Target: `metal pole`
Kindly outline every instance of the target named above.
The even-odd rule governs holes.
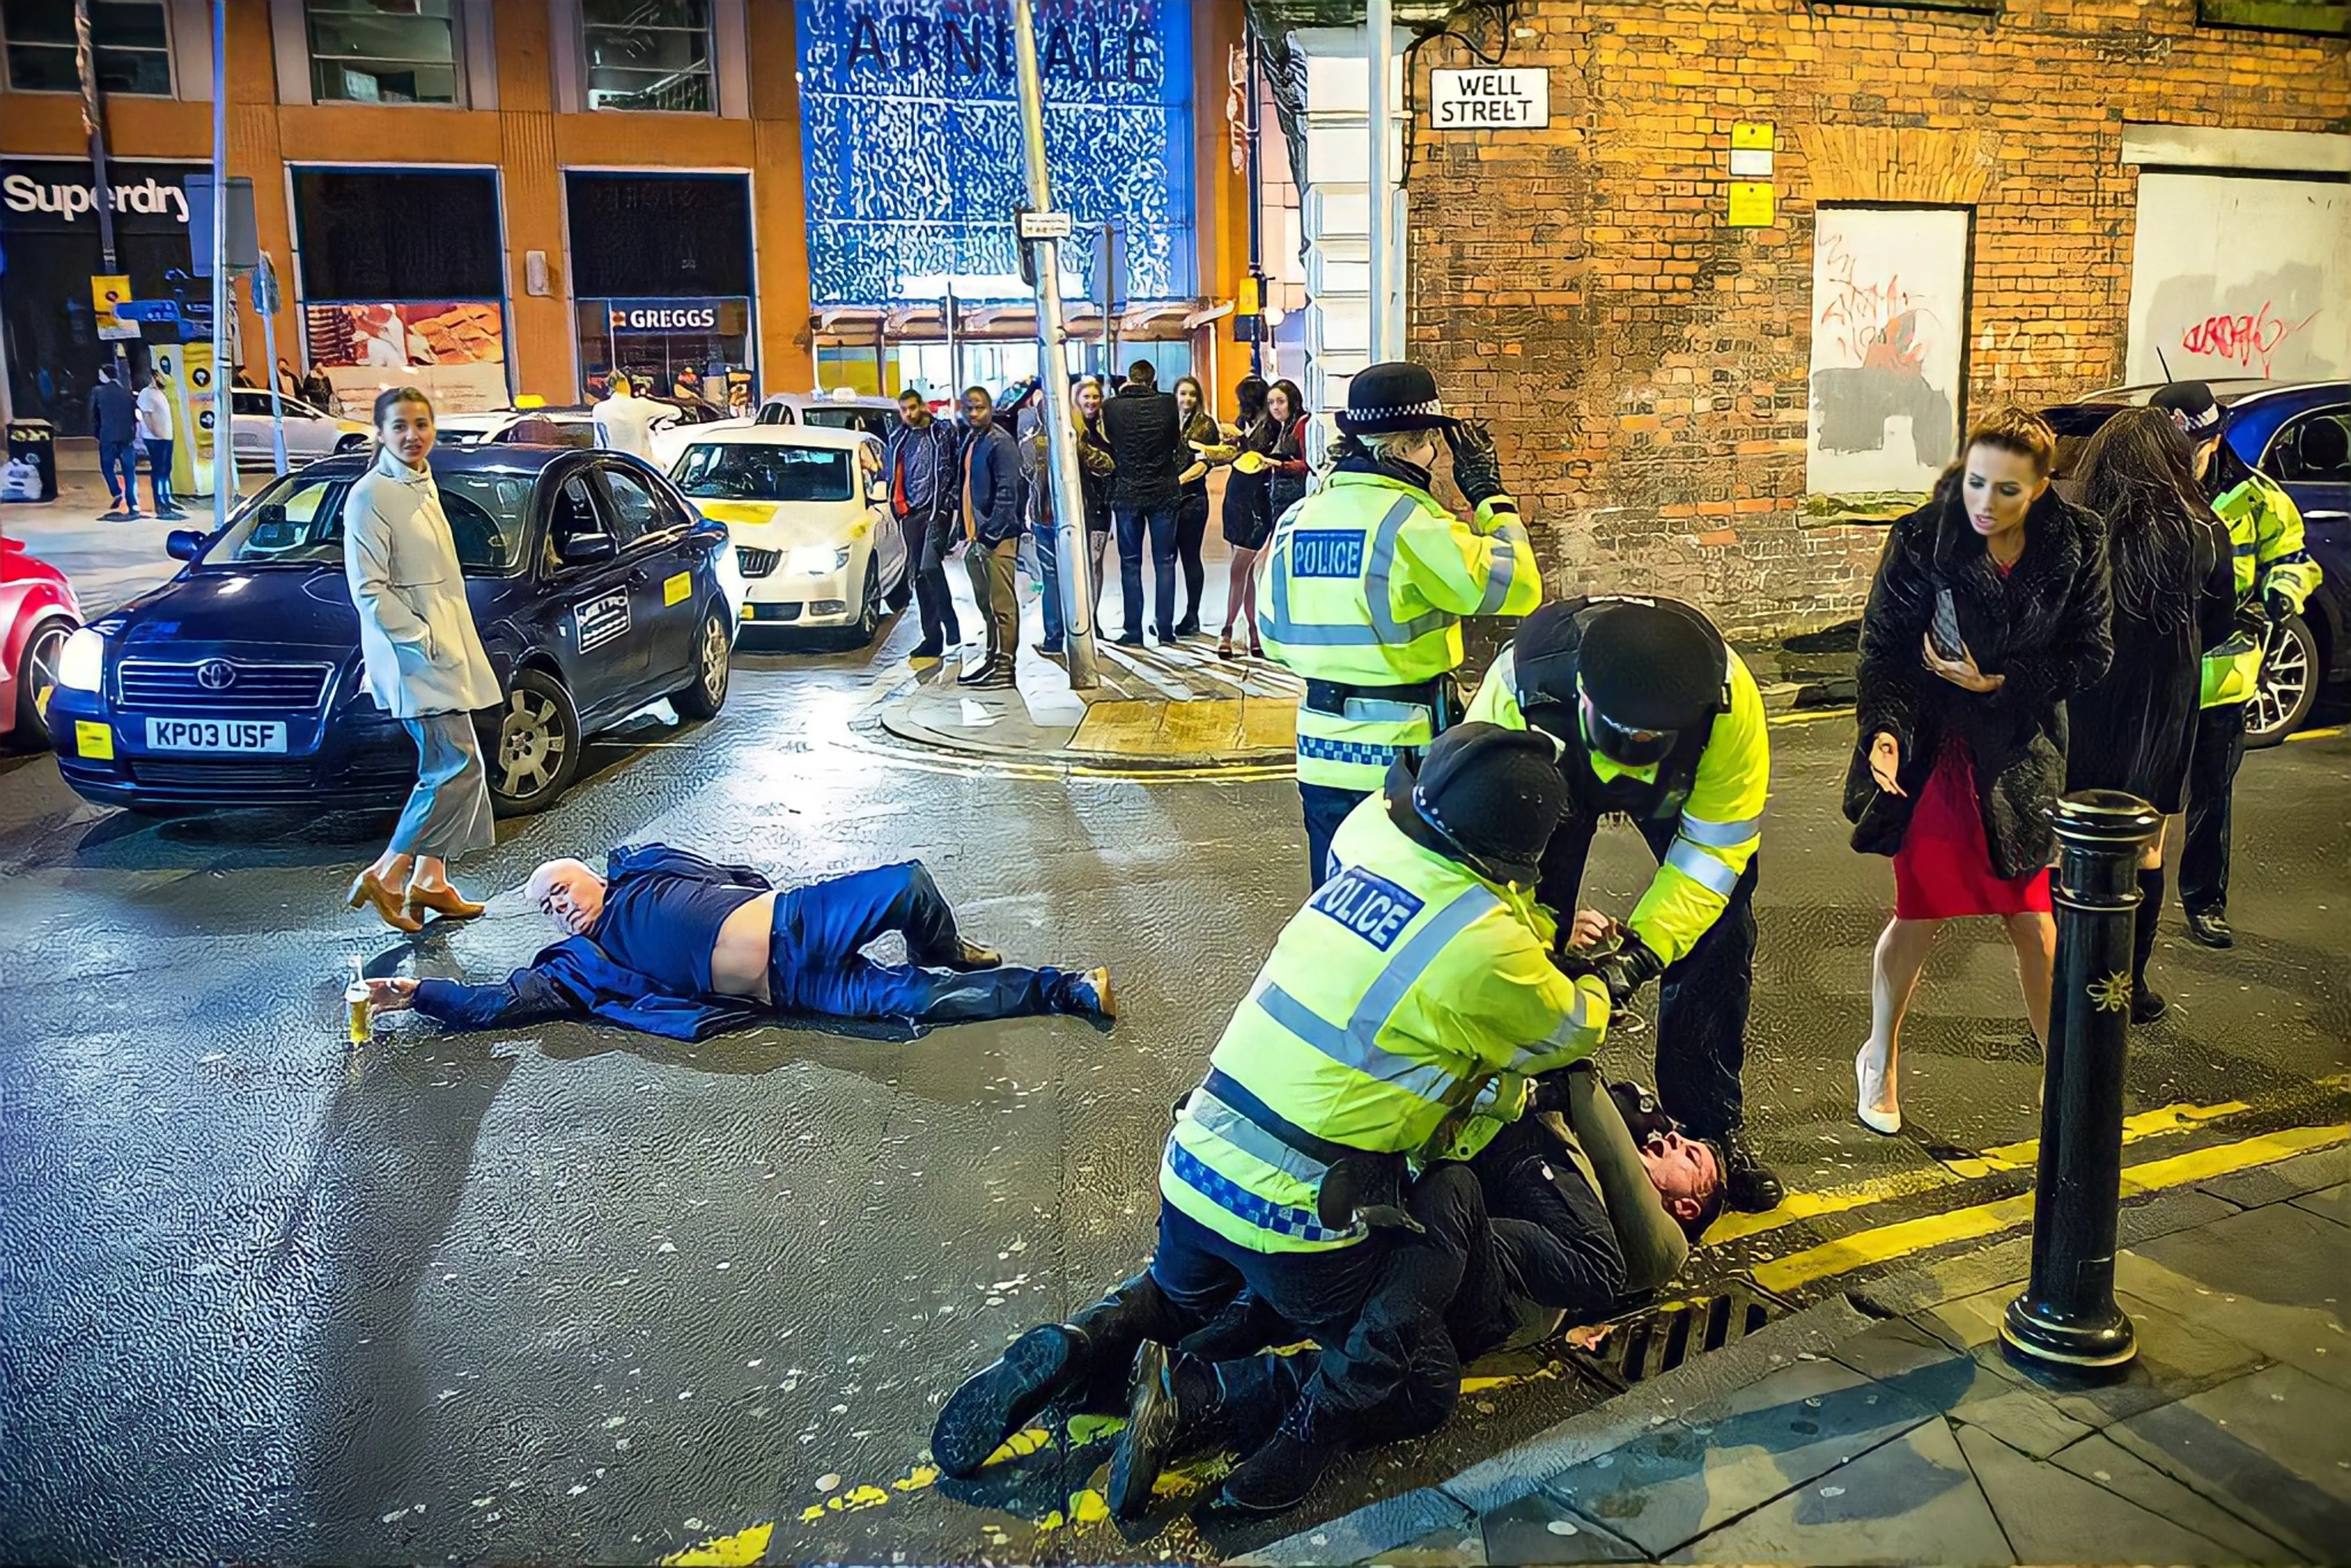
[[[2160,827],[2161,818],[2143,800],[2116,790],[2086,790],[2063,798],[2054,815],[2062,852],[2054,890],[2058,930],[2029,1279],[2025,1292],[2009,1305],[2001,1326],[2001,1340],[2011,1356],[2077,1369],[2119,1366],[2135,1354],[2135,1328],[2113,1296],[2122,1147],[2123,1086],[2131,990],[2132,934],[2140,894],[2137,870],[2140,851]]]
[[[266,252],[248,284],[256,311],[261,314],[265,335],[265,358],[270,400],[273,444],[273,465],[275,475],[281,477],[289,470],[285,440],[282,391],[277,370],[274,320],[278,302],[274,269]],[[270,274],[266,286],[263,280],[264,268]]]
[[[90,0],[76,0],[74,12],[77,65],[80,89],[82,117],[92,165],[95,193],[94,206],[101,246],[102,274],[115,275],[118,266],[115,224],[115,203],[111,186],[104,130],[103,102],[95,67]],[[110,345],[119,373],[127,382],[127,352],[118,339]]]
[[[1095,598],[1090,559],[1084,546],[1082,486],[1076,443],[1071,392],[1067,371],[1058,240],[1034,240],[1040,391],[1044,398],[1055,542],[1061,566],[1067,666],[1072,689],[1090,690],[1099,684],[1093,619]],[[1029,208],[1042,214],[1052,210],[1047,163],[1032,0],[1011,0]]]
[[[1254,26],[1245,20],[1244,41],[1246,66],[1249,221],[1248,225],[1249,270],[1255,286],[1258,329],[1250,343],[1250,373],[1262,377],[1264,373],[1263,347],[1265,335],[1266,277],[1263,263],[1262,224],[1262,152],[1259,101],[1261,91],[1258,69],[1258,42]]]
[[[1392,0],[1367,0],[1368,127],[1369,134],[1368,187],[1370,327],[1369,360],[1382,363],[1395,357],[1390,333],[1389,299],[1393,287],[1390,243],[1394,214],[1389,166],[1389,71],[1392,56]]]
[[[235,480],[233,444],[234,368],[227,363],[227,323],[233,299],[226,253],[228,204],[227,179],[227,81],[225,65],[227,0],[214,0],[214,23],[212,257],[214,469],[214,512],[215,531],[226,526]]]
[[[963,373],[963,355],[957,323],[958,307],[953,288],[950,285],[945,291],[944,320],[950,370],[950,381],[954,389],[953,397],[959,398],[966,384]]]

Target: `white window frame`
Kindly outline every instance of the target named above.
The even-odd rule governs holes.
[[[589,78],[592,67],[587,46],[586,0],[573,0],[576,19],[577,63],[581,86],[580,109],[589,112],[686,115],[692,117],[713,117],[720,114],[722,95],[720,78],[724,32],[720,15],[721,0],[709,0],[709,24],[705,31],[706,60],[705,73],[710,84],[710,105],[704,110],[658,110],[627,109],[594,104],[590,98]],[[660,28],[647,30],[689,32],[686,28]]]
[[[490,34],[489,0],[455,0],[450,19],[455,89],[454,102],[389,102],[340,98],[319,99],[315,90],[315,64],[308,19],[312,0],[270,0],[280,102],[374,109],[444,110],[496,109],[495,51]]]
[[[175,0],[145,0],[162,13],[166,38],[162,49],[170,78],[170,87],[162,94],[131,92],[116,89],[103,89],[107,98],[135,98],[159,101],[181,98],[180,83],[183,78],[178,46],[180,35]],[[78,96],[78,86],[67,89],[19,89],[7,79],[5,48],[5,17],[0,17],[0,89],[13,95],[57,97]]]

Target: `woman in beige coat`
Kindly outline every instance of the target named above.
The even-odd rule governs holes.
[[[350,907],[371,906],[396,930],[419,931],[424,912],[465,918],[481,914],[482,904],[464,899],[448,882],[446,861],[496,841],[486,767],[471,713],[501,702],[502,688],[473,622],[455,543],[426,459],[435,440],[434,411],[423,392],[403,386],[381,393],[373,406],[379,451],[374,465],[354,485],[343,511],[346,573],[359,621],[366,683],[372,697],[400,721],[419,747],[420,775],[386,850],[350,887]]]

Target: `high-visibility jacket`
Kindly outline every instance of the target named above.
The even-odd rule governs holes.
[[[1471,615],[1524,615],[1541,602],[1541,584],[1528,537],[1508,497],[1494,497],[1479,507],[1474,528],[1447,512],[1426,491],[1384,473],[1343,469],[1281,517],[1258,569],[1259,631],[1270,657],[1309,681],[1360,689],[1420,686],[1458,668],[1464,654],[1459,619]],[[1317,706],[1311,693],[1298,714],[1298,778],[1301,782],[1375,793],[1400,751],[1425,747],[1432,740],[1436,716],[1428,701],[1410,694],[1371,690],[1361,695],[1340,694],[1335,712]]]
[[[2283,488],[2257,470],[2249,470],[2244,480],[2214,500],[2213,508],[2229,528],[2232,548],[2236,591],[2240,601],[2282,592],[2299,613],[2322,580],[2323,570],[2305,548],[2303,519],[2294,502]],[[2233,637],[2204,655],[2202,706],[2219,706],[2249,699],[2258,680],[2262,647],[2258,637]]]
[[[1212,1054],[1214,1074],[1182,1107],[1165,1147],[1159,1183],[1165,1201],[1243,1247],[1266,1252],[1340,1249],[1364,1239],[1360,1225],[1332,1229],[1317,1216],[1317,1190],[1327,1167],[1210,1091],[1219,1075],[1238,1084],[1265,1111],[1316,1139],[1370,1155],[1416,1154],[1432,1144],[1497,1076],[1508,1075],[1509,1114],[1523,1104],[1523,1078],[1591,1055],[1604,1033],[1610,1002],[1597,978],[1568,979],[1549,959],[1554,926],[1526,891],[1490,882],[1410,840],[1389,821],[1384,798],[1362,802],[1333,835],[1334,873],[1289,923]]]
[[[1725,910],[1731,893],[1760,845],[1761,820],[1771,784],[1768,727],[1759,688],[1741,659],[1726,644],[1726,697],[1695,757],[1682,751],[1648,768],[1625,768],[1585,746],[1569,747],[1562,765],[1571,771],[1571,793],[1579,802],[1647,821],[1678,818],[1676,837],[1626,924],[1667,965],[1686,955]],[[1526,728],[1510,650],[1505,649],[1492,665],[1468,709],[1467,719]]]

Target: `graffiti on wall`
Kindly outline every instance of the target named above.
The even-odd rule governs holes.
[[[2337,183],[2252,175],[2146,172],[2139,175],[2126,375],[2134,383],[2190,378],[2317,379],[2351,371],[2351,311],[2342,305],[2351,286],[2351,188]]]
[[[2230,361],[2246,371],[2267,379],[2273,375],[2276,354],[2288,338],[2310,326],[2318,317],[2316,309],[2296,320],[2277,314],[2276,301],[2264,298],[2257,310],[2234,314],[2212,314],[2185,329],[2179,339],[2180,346],[2187,353]]]
[[[1823,206],[1816,220],[1812,318],[1812,427],[1807,486],[1817,493],[1925,490],[1952,455],[1959,398],[1959,348],[1965,333],[1965,268],[1968,216],[1964,209],[1889,209]]]

